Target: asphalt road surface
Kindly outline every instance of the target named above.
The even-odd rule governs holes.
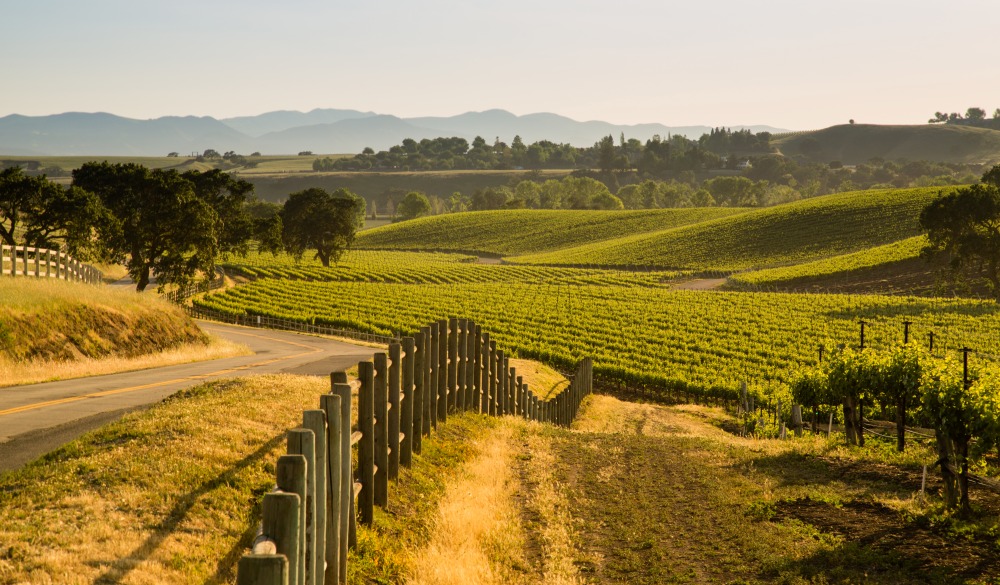
[[[253,355],[171,366],[117,374],[14,387],[0,388],[0,471],[15,469],[90,430],[117,419],[125,413],[148,406],[179,390],[213,379],[270,373],[328,376],[331,371],[343,370],[371,357],[375,349],[313,336],[205,322],[198,323],[207,332],[248,346],[254,351]]]

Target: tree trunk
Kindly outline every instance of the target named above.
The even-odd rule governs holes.
[[[956,445],[960,462],[959,488],[960,494],[960,513],[964,516],[968,516],[971,512],[968,493],[968,455],[970,438],[963,437]]]
[[[137,292],[143,292],[149,283],[150,277],[150,267],[147,265],[145,265],[140,268],[136,288]]]
[[[857,438],[854,426],[855,419],[854,412],[854,399],[850,396],[846,396],[844,400],[843,406],[845,430],[846,438],[849,445],[857,445]]]
[[[897,440],[897,451],[902,453],[905,449],[905,437],[906,403],[905,396],[900,396],[896,405],[897,410],[896,414]]]
[[[939,461],[945,492],[945,498],[946,504],[949,509],[956,507],[957,503],[957,488],[956,477],[952,472],[950,466],[953,460],[953,450],[949,438],[944,435],[941,431],[936,429],[935,434],[937,441]]]
[[[330,255],[328,251],[325,251],[321,248],[317,248],[317,255],[321,262],[322,266],[327,268],[329,267]]]
[[[863,426],[863,404],[859,399],[855,410],[856,420],[855,425],[855,429],[857,436],[857,445],[863,448],[865,444]]]

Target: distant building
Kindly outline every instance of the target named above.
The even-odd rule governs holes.
[[[748,159],[737,163],[736,168],[739,171],[744,171],[752,168],[752,165]]]

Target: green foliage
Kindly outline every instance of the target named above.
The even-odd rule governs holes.
[[[519,354],[556,365],[571,364],[586,354],[595,357],[598,374],[636,385],[647,385],[661,392],[687,392],[696,396],[735,396],[742,380],[759,396],[788,397],[788,385],[798,364],[815,364],[817,345],[829,341],[854,342],[859,316],[869,322],[865,343],[877,348],[890,348],[898,342],[904,318],[913,322],[913,335],[935,330],[937,352],[967,344],[1000,354],[1000,342],[992,332],[1000,328],[1000,311],[993,302],[870,296],[711,293],[671,290],[659,284],[661,274],[529,266],[496,266],[424,260],[417,254],[354,251],[336,268],[277,266],[254,268],[260,276],[271,276],[198,301],[201,306],[234,315],[258,314],[343,327],[381,334],[410,331],[446,314],[470,317],[496,333],[499,341]]]
[[[939,191],[929,189],[919,189],[855,192],[820,197],[771,208],[754,210],[733,216],[686,226],[622,236],[515,258],[513,262],[552,265],[638,266],[677,269],[735,271],[809,261],[853,252],[919,235],[919,212]]]
[[[314,249],[317,257],[325,268],[332,261],[336,261],[352,245],[359,223],[363,221],[364,207],[363,200],[346,189],[341,189],[329,194],[321,188],[313,188],[291,194],[280,213],[282,228],[282,238],[286,250],[297,258],[301,258],[307,249]]]
[[[827,374],[823,369],[816,367],[807,367],[799,370],[792,376],[790,383],[790,389],[792,397],[797,403],[814,407],[821,405],[831,405],[840,402],[831,395]]]
[[[741,286],[754,287],[787,284],[802,279],[823,277],[844,276],[857,272],[917,258],[927,242],[926,236],[916,236],[887,244],[850,253],[792,265],[735,274],[729,278],[729,283]]]
[[[920,226],[928,232],[928,245],[925,250],[928,255],[944,253],[950,257],[953,269],[968,270],[985,278],[988,282],[996,299],[1000,302],[1000,184],[994,180],[1000,173],[1000,167],[995,167],[984,175],[984,183],[958,189],[931,202],[925,207],[920,216]]]
[[[396,206],[396,219],[400,221],[412,220],[427,214],[430,212],[431,208],[429,201],[426,195],[420,192],[412,191]]]
[[[366,248],[419,250],[450,250],[502,255],[513,255],[554,250],[580,244],[616,238],[630,234],[686,225],[741,213],[744,209],[674,209],[639,211],[504,210],[442,215],[365,231],[358,235],[358,246]]]
[[[6,244],[63,249],[76,256],[87,257],[93,249],[92,242],[95,231],[104,225],[107,213],[100,201],[94,194],[75,186],[65,188],[48,180],[43,176],[26,176],[20,167],[13,167],[0,171],[0,239]]]
[[[207,201],[199,197],[193,183],[173,170],[151,169],[135,164],[113,164],[105,163],[86,163],[73,173],[74,185],[96,194],[113,218],[101,242],[108,256],[115,259],[124,259],[130,275],[137,283],[137,290],[143,291],[150,281],[151,273],[156,275],[159,286],[189,283],[199,272],[212,273],[219,245],[217,229],[221,226],[220,216]]]

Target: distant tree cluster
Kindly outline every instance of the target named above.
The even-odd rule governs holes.
[[[956,112],[947,113],[943,112],[936,112],[933,118],[929,119],[927,123],[934,124],[940,123],[990,128],[1000,130],[1000,108],[995,109],[991,118],[988,118],[986,110],[978,107],[969,107],[964,115]]]
[[[731,160],[727,156],[770,153],[770,135],[766,132],[755,134],[747,130],[734,131],[724,128],[717,128],[695,140],[673,135],[665,140],[656,135],[644,144],[636,139],[627,139],[622,134],[616,144],[614,136],[606,136],[587,149],[543,140],[527,145],[516,135],[510,145],[496,138],[492,144],[477,136],[471,145],[464,138],[454,137],[417,140],[405,139],[401,144],[379,152],[369,148],[350,158],[334,159],[327,157],[313,161],[314,171],[393,171],[542,169],[598,169],[607,172],[636,170],[641,173],[657,173],[692,170],[701,171],[735,165],[736,159]]]
[[[186,284],[200,275],[212,275],[218,254],[246,254],[253,239],[263,251],[285,250],[299,257],[312,248],[325,266],[351,245],[356,231],[364,222],[365,201],[344,188],[331,194],[317,188],[291,194],[283,207],[255,201],[252,185],[219,170],[178,172],[172,169],[152,169],[136,164],[89,163],[74,170],[72,186],[64,187],[43,176],[28,176],[19,166],[0,171],[0,238],[4,243],[61,249],[81,258],[125,264],[139,291],[145,290],[154,275],[159,285]]]

